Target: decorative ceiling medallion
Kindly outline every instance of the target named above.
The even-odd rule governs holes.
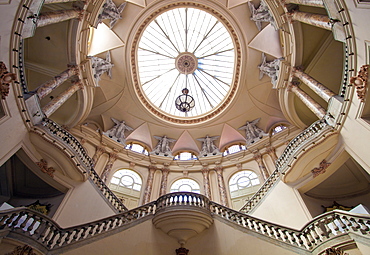
[[[161,8],[149,15],[137,30],[133,40],[131,51],[131,62],[134,85],[135,90],[140,100],[149,111],[163,120],[177,124],[197,124],[212,119],[222,112],[230,103],[235,95],[239,82],[241,59],[240,44],[235,31],[229,22],[219,12],[202,4],[185,2],[187,3],[175,3]],[[192,111],[185,115],[175,107],[174,100],[170,95],[174,90],[178,94],[178,88],[186,83],[189,84],[187,88],[191,91],[197,103]],[[198,20],[191,29],[194,34],[190,34],[190,20],[194,20],[194,14],[201,16],[207,23],[203,25],[203,34],[199,33],[196,27],[203,24]],[[162,24],[169,24],[168,19],[180,20],[176,14],[186,17],[181,20],[182,24],[172,24],[167,28]],[[211,34],[222,33],[215,38],[226,37],[219,42],[211,41],[202,42],[211,39]],[[162,49],[167,47],[167,54],[162,53]],[[198,41],[190,37],[197,35]],[[164,64],[168,66],[167,70],[163,68]],[[175,41],[181,37],[183,41]],[[150,34],[157,33],[153,38]],[[178,30],[183,35],[177,35]],[[171,25],[175,28],[170,31]],[[193,46],[191,40],[195,40]],[[218,88],[224,90],[219,92]]]
[[[194,73],[198,66],[198,60],[193,53],[187,52],[183,52],[178,55],[175,61],[175,65],[177,70],[182,74],[190,74]]]

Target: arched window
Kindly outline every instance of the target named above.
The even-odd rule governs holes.
[[[110,182],[109,187],[116,195],[117,197],[121,199],[126,206],[130,209],[138,206],[140,196],[140,192],[142,187],[142,178],[134,171],[127,169],[122,169],[115,172]]]
[[[125,148],[133,151],[139,153],[146,155],[149,155],[148,150],[143,146],[137,143],[132,143],[132,142],[128,144],[127,144]]]
[[[187,178],[183,178],[174,182],[171,187],[170,192],[187,192],[200,193],[200,188],[199,184],[195,181],[191,179]]]
[[[231,192],[243,189],[260,184],[260,182],[257,175],[252,171],[241,171],[239,172],[238,172],[231,177],[229,183],[230,190]]]
[[[227,156],[225,155],[236,153],[243,150],[246,150],[246,146],[241,144],[238,144],[234,145],[227,147],[223,153],[223,156]]]
[[[182,152],[178,153],[178,154],[174,156],[174,160],[196,160],[198,159],[194,153],[190,152]]]
[[[260,182],[257,174],[252,171],[244,170],[245,171],[240,171],[231,176],[229,183],[229,187],[232,204],[233,209],[240,209],[251,196],[258,190]]]
[[[281,132],[287,128],[285,125],[281,124],[276,126],[270,131],[272,135],[274,135],[280,132]]]

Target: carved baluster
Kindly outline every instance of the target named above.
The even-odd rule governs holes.
[[[359,230],[361,226],[358,224],[355,218],[352,217],[349,219],[352,223],[352,230],[356,232],[358,231],[358,228]]]
[[[367,233],[369,230],[370,229],[369,226],[367,226],[363,219],[359,219],[358,221],[360,225],[360,230],[363,235],[367,234]]]

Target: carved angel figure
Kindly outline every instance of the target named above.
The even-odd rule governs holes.
[[[105,135],[115,139],[119,142],[123,144],[124,144],[126,140],[125,131],[133,131],[134,129],[128,126],[125,122],[126,121],[118,121],[117,119],[111,118],[111,119],[115,124],[113,127],[105,132],[104,133]]]
[[[155,148],[152,152],[153,153],[157,155],[170,156],[172,155],[172,152],[169,146],[169,144],[176,141],[177,140],[169,138],[166,136],[161,137],[159,136],[153,136],[158,140],[159,140]]]
[[[106,72],[109,77],[112,78],[112,74],[111,70],[114,65],[111,62],[110,50],[109,52],[108,50],[105,60],[101,58],[97,57],[92,57],[92,67],[94,75],[94,77],[96,81],[96,83],[98,83],[102,74]]]
[[[259,79],[262,79],[264,75],[268,75],[271,79],[271,83],[274,85],[275,85],[278,77],[279,65],[280,61],[285,58],[282,58],[276,59],[270,62],[268,62],[266,61],[266,57],[264,53],[262,53],[262,62],[258,67],[260,70],[260,74]]]
[[[202,138],[198,138],[197,140],[203,142],[202,149],[200,153],[200,155],[204,157],[204,156],[211,155],[215,155],[220,153],[219,149],[214,145],[214,141],[218,139],[220,137],[218,136],[209,137],[208,134],[206,137]]]
[[[106,19],[110,19],[110,28],[112,29],[113,27],[119,19],[122,19],[121,14],[125,7],[127,3],[128,2],[125,2],[121,4],[117,7],[113,2],[112,0],[107,0],[107,1],[103,6],[103,10],[101,14],[99,14],[98,19],[98,24],[102,22],[102,20]]]
[[[260,118],[259,118],[249,122],[247,120],[246,125],[245,125],[239,128],[238,130],[245,130],[246,136],[246,145],[252,144],[253,143],[260,139],[264,136],[269,135],[255,125],[260,121]]]
[[[262,22],[267,22],[271,23],[276,29],[276,27],[274,19],[270,13],[269,10],[268,6],[262,1],[261,2],[257,9],[252,2],[248,1],[248,5],[250,9],[250,11],[252,15],[250,19],[254,21],[255,21],[257,27],[260,32],[262,28]]]

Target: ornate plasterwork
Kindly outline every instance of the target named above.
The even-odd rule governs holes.
[[[212,119],[223,111],[229,105],[236,93],[239,83],[241,63],[241,49],[239,40],[236,32],[229,22],[220,12],[201,3],[189,2],[177,2],[160,8],[150,14],[138,28],[133,39],[131,51],[131,67],[133,78],[133,84],[137,95],[146,108],[156,116],[166,121],[178,124],[197,124]],[[229,33],[232,38],[234,43],[235,55],[234,78],[228,94],[220,105],[209,112],[199,117],[184,118],[166,114],[158,109],[150,103],[144,94],[141,87],[137,63],[136,58],[138,45],[142,34],[149,23],[159,15],[170,9],[181,7],[189,7],[201,9],[213,15],[228,29]]]
[[[329,167],[331,163],[329,163],[324,159],[325,160],[321,161],[319,167],[317,167],[312,170],[311,171],[313,175],[313,177],[316,177],[321,174],[325,173],[327,168]]]
[[[40,168],[40,170],[44,173],[48,174],[49,176],[53,178],[54,176],[55,169],[52,167],[48,167],[48,164],[46,160],[42,159],[41,158],[40,162],[36,162],[36,163]]]
[[[31,246],[25,245],[23,246],[17,246],[12,252],[5,254],[8,255],[36,255],[36,254]]]
[[[354,86],[356,87],[357,95],[360,101],[363,102],[364,102],[367,89],[367,84],[369,75],[368,68],[369,70],[369,65],[363,65],[360,69],[357,76],[351,77],[350,79],[350,83],[355,85]]]
[[[8,97],[10,83],[16,79],[16,75],[13,73],[9,73],[6,66],[3,62],[0,61],[0,83],[1,89],[0,87],[1,95],[2,99],[5,99],[7,95]]]

